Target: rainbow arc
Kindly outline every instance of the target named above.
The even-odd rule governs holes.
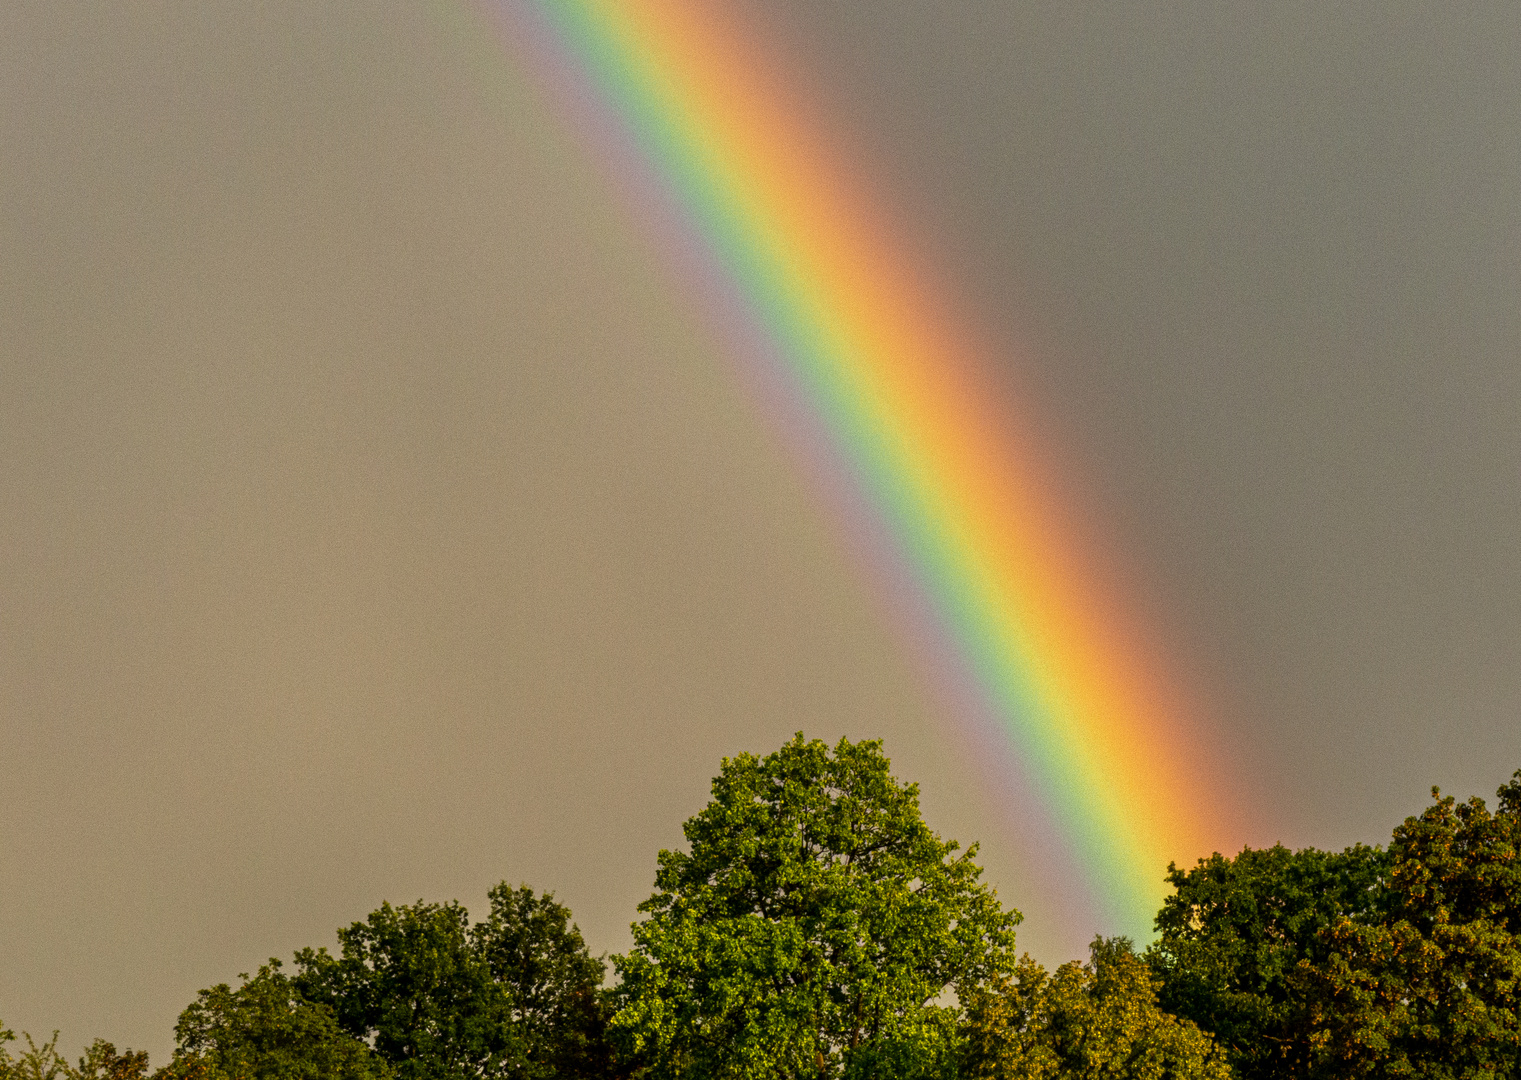
[[[886,545],[927,626],[917,635],[951,660],[965,722],[991,727],[996,742],[1037,789],[1109,930],[1145,938],[1164,891],[1164,866],[1206,854],[1234,829],[1218,769],[1175,691],[1069,527],[1057,486],[1009,418],[1008,401],[982,378],[975,347],[920,275],[885,213],[863,196],[804,103],[793,101],[763,43],[724,18],[723,4],[693,0],[513,0],[515,18],[532,20],[561,78],[567,73],[618,132],[620,168],[638,168],[662,194],[702,264],[723,278],[721,293],[741,311],[753,346],[736,350],[769,363],[766,379],[817,435],[808,444]]]

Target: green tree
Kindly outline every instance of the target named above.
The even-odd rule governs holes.
[[[915,1076],[946,1068],[955,1045],[955,1009],[942,1001],[950,988],[968,992],[1011,964],[1017,912],[1004,911],[973,860],[976,847],[958,856],[958,844],[941,840],[920,818],[917,787],[893,779],[879,742],[827,744],[798,736],[765,759],[746,754],[724,761],[707,807],[683,826],[691,852],[661,851],[654,895],[640,906],[633,951],[613,961],[621,979],[612,1027],[622,1046],[658,1080],[809,1078],[876,1075]]]
[[[554,1077],[570,1080],[611,1075],[601,983],[605,966],[590,954],[567,909],[548,894],[537,896],[526,885],[515,890],[503,883],[491,890],[489,917],[471,927],[466,910],[457,903],[384,906],[338,933],[341,956],[307,948],[298,953],[296,985],[307,998],[331,1007],[344,1029],[369,1041],[402,1080],[466,1080],[478,1077],[526,1080]]]
[[[1366,924],[1381,918],[1388,855],[1378,849],[1359,845],[1340,853],[1283,848],[1245,849],[1233,859],[1216,854],[1186,871],[1170,864],[1167,881],[1175,887],[1155,919],[1159,937],[1146,956],[1160,984],[1160,1006],[1212,1033],[1229,1056],[1234,1071],[1246,1080],[1305,1075],[1315,1054],[1311,1044],[1309,1007],[1297,974],[1302,963],[1320,963],[1330,952],[1319,935],[1342,919]]]
[[[376,1051],[394,1066],[399,1080],[460,1080],[497,1075],[505,1063],[519,1058],[520,1050],[514,1043],[508,998],[470,942],[468,913],[460,904],[419,903],[394,907],[387,902],[362,921],[337,931],[342,953],[336,959],[324,949],[297,952],[298,973],[294,981],[303,996],[332,1008],[340,1024],[353,1035],[372,1042]]]
[[[13,1058],[5,1048],[5,1043],[17,1041],[13,1031],[0,1029],[0,1080],[70,1080],[72,1071],[66,1059],[55,1050],[59,1035],[55,1029],[50,1040],[39,1046],[28,1032],[22,1032],[29,1050]]]
[[[341,1028],[329,1007],[306,1000],[280,968],[280,962],[273,959],[251,979],[245,974],[237,990],[224,983],[199,992],[198,999],[184,1010],[176,1023],[176,1060],[155,1076],[167,1080],[201,1077],[207,1080],[389,1080],[391,1071],[366,1045]]]
[[[72,1068],[56,1048],[58,1032],[46,1043],[38,1046],[29,1034],[23,1033],[28,1046],[27,1052],[13,1058],[5,1048],[5,1044],[16,1040],[14,1032],[0,1024],[0,1080],[144,1080],[148,1067],[148,1053],[128,1051],[119,1055],[111,1043],[98,1038],[79,1060],[78,1068]]]
[[[1209,1035],[1190,1022],[1163,1012],[1158,1003],[1154,976],[1126,939],[1098,939],[1092,944],[1090,964],[1066,963],[1052,976],[1026,955],[1011,978],[1007,974],[969,994],[965,1076],[975,1080],[1227,1080],[1231,1074],[1224,1054]]]
[[[73,1075],[74,1080],[145,1080],[148,1074],[148,1054],[144,1051],[135,1052],[129,1049],[121,1053],[116,1052],[115,1045],[103,1039],[96,1039],[87,1049]]]
[[[604,962],[590,955],[568,908],[556,902],[550,892],[538,897],[526,884],[514,890],[504,882],[489,891],[490,914],[468,932],[475,952],[485,963],[493,980],[505,991],[519,1057],[501,1074],[519,1080],[575,1079],[611,1076],[611,1057],[607,1041],[601,984],[605,973]]]
[[[1322,1073],[1338,1077],[1428,1078],[1432,1080],[1510,1080],[1521,1075],[1521,774],[1521,770],[1498,792],[1499,806],[1493,814],[1478,797],[1461,804],[1433,789],[1434,805],[1396,828],[1389,850],[1388,915],[1373,926],[1343,918],[1321,934],[1329,955],[1323,963],[1302,965],[1313,1008],[1314,1037]]]

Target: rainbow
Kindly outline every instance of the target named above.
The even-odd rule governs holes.
[[[1159,665],[1136,644],[1146,638],[1095,570],[1099,559],[1077,540],[1057,484],[999,388],[983,376],[978,345],[939,298],[886,216],[851,178],[824,126],[791,94],[774,55],[709,0],[480,0],[516,34],[534,38],[538,66],[572,104],[579,127],[601,133],[615,171],[647,185],[666,207],[685,262],[760,385],[885,561],[896,591],[919,616],[914,636],[947,683],[954,709],[977,741],[993,743],[1033,789],[1080,873],[1101,929],[1148,938],[1168,861],[1190,862],[1232,831],[1220,767]]]

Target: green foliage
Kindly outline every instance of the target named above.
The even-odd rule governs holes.
[[[1186,872],[1170,864],[1167,880],[1176,888],[1155,919],[1159,937],[1146,956],[1161,985],[1160,1002],[1164,1010],[1193,1021],[1213,1034],[1229,1055],[1234,1071],[1246,1080],[1305,1074],[1313,1055],[1306,1002],[1296,980],[1301,963],[1320,963],[1329,952],[1319,934],[1342,919],[1365,923],[1378,919],[1384,898],[1381,882],[1389,857],[1378,849],[1359,845],[1338,854],[1309,849],[1294,852],[1280,846],[1262,850],[1245,849],[1233,859],[1216,854]]]
[[[528,1080],[609,1076],[611,1064],[600,985],[606,972],[602,961],[590,955],[568,908],[554,901],[552,893],[538,896],[526,885],[513,890],[504,881],[489,892],[490,914],[470,929],[471,944],[507,997],[519,1060],[503,1074]]]
[[[148,1054],[144,1051],[135,1052],[129,1049],[119,1055],[113,1044],[103,1039],[96,1039],[80,1059],[78,1068],[73,1073],[74,1080],[145,1080],[148,1074]]]
[[[1521,1074],[1521,862],[1521,778],[1499,790],[1500,808],[1492,814],[1480,798],[1461,804],[1434,791],[1434,804],[1396,829],[1388,851],[1359,847],[1340,853],[1246,850],[1233,861],[1216,856],[1185,874],[1172,867],[1170,877],[1177,890],[1157,918],[1160,939],[1148,956],[1163,984],[1162,1005],[1215,1033],[1246,1080],[1285,1076],[1424,1078],[1432,1080],[1506,1080]]]
[[[178,1019],[175,1057],[150,1080],[955,1080],[1438,1080],[1521,1080],[1521,771],[1500,791],[1497,809],[1444,796],[1397,828],[1387,850],[1358,846],[1339,853],[1271,847],[1167,869],[1174,890],[1155,919],[1159,939],[1140,957],[1126,939],[1094,940],[1090,960],[1047,971],[1013,952],[1018,913],[1003,909],[972,858],[923,824],[916,786],[898,783],[878,742],[825,744],[798,736],[771,755],[725,759],[706,808],[684,824],[688,852],[660,851],[656,882],[612,991],[565,907],[525,886],[492,888],[489,916],[473,926],[459,903],[384,906],[338,932],[340,951],[300,950],[293,978],[273,959],[252,978],[203,990]],[[41,1045],[0,1025],[0,1080],[149,1080],[148,1056],[97,1039],[73,1067],[57,1050],[58,1033]]]
[[[16,1039],[14,1032],[0,1025],[0,1080],[145,1080],[148,1067],[148,1055],[144,1052],[127,1051],[119,1055],[111,1043],[98,1038],[80,1059],[77,1068],[73,1068],[57,1050],[58,1031],[46,1044],[38,1046],[29,1034],[23,1033],[29,1051],[13,1059],[4,1045]]]
[[[970,990],[1012,964],[1015,913],[1003,910],[972,860],[976,847],[957,857],[958,844],[942,841],[920,820],[917,787],[896,782],[878,742],[841,742],[834,748],[799,736],[764,759],[747,754],[724,760],[708,806],[683,826],[691,853],[661,851],[654,895],[639,906],[646,918],[634,926],[635,948],[614,961],[622,981],[612,1028],[626,1051],[659,1080],[674,1079],[933,1075],[946,1069],[955,1046],[954,1012],[934,1003],[951,987]]]
[[[1433,789],[1434,805],[1394,830],[1387,883],[1390,910],[1386,918],[1371,926],[1344,919],[1322,933],[1330,954],[1325,963],[1305,969],[1314,1017],[1314,1037],[1323,1073],[1340,1077],[1429,1078],[1433,1080],[1501,1080],[1521,1076],[1521,832],[1521,774],[1499,790],[1499,809],[1492,814],[1480,798],[1461,804]]]
[[[969,995],[965,1076],[977,1080],[1227,1080],[1231,1074],[1222,1049],[1194,1024],[1165,1013],[1158,1004],[1156,980],[1126,939],[1098,939],[1092,944],[1090,964],[1068,963],[1050,975],[1026,955],[1011,978],[1007,974]]]
[[[960,1068],[965,1037],[960,1008],[924,1007],[916,1019],[910,1020],[871,1041],[863,1042],[847,1055],[843,1070],[843,1080],[886,1080],[891,1077],[906,1080],[955,1080],[961,1075]]]
[[[399,1080],[450,1080],[497,1075],[504,1063],[518,1055],[511,1038],[509,1003],[484,960],[470,947],[467,912],[460,904],[419,903],[394,907],[388,903],[339,933],[341,957],[306,948],[297,954],[297,986],[307,998],[330,1006],[345,1029],[358,1037],[372,1040],[377,1053],[395,1065]]]
[[[537,898],[527,886],[514,890],[503,884],[491,890],[491,914],[473,928],[460,904],[386,905],[338,933],[342,955],[308,949],[298,952],[296,985],[307,998],[330,1006],[345,1029],[362,1039],[372,1039],[376,1051],[394,1066],[399,1080],[460,1080],[485,1076],[528,1080],[604,1076],[609,1062],[599,990],[604,965],[589,954],[568,910],[547,895]]]
[[[392,1073],[368,1046],[341,1028],[329,1007],[306,1000],[273,959],[250,980],[246,974],[237,990],[224,983],[200,992],[197,1000],[183,1011],[175,1028],[177,1047],[174,1063],[157,1075],[156,1080],[177,1080],[198,1077],[216,1080],[387,1080]]]
[[[67,1061],[56,1049],[58,1032],[54,1031],[51,1039],[39,1047],[29,1033],[22,1032],[28,1048],[26,1052],[13,1058],[5,1048],[4,1043],[16,1041],[13,1032],[6,1030],[0,1033],[0,1080],[71,1080],[72,1070]]]

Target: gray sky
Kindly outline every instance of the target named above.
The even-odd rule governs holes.
[[[0,959],[0,1019],[77,1047],[97,1034],[165,1056],[175,1015],[204,986],[311,943],[388,899],[457,898],[476,906],[501,878],[557,890],[598,950],[622,948],[660,847],[674,845],[723,754],[772,748],[792,732],[883,736],[900,775],[921,781],[932,826],[985,844],[990,877],[1029,917],[1022,940],[1051,960],[1076,947],[1040,928],[1052,899],[1021,894],[1018,863],[863,575],[714,349],[706,327],[651,266],[652,251],[580,145],[462,5],[375,0],[225,5],[17,0],[0,8]],[[996,340],[1033,342],[1011,374],[1058,437],[1178,661],[1211,690],[1221,728],[1270,804],[1271,839],[1328,846],[1383,838],[1431,784],[1489,795],[1521,755],[1521,73],[1515,5],[827,3],[771,0],[750,13],[793,54],[871,173]]]

